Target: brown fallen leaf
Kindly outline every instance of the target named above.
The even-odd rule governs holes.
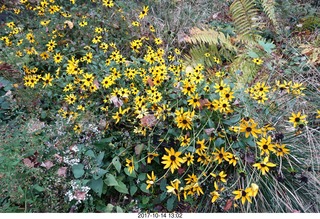
[[[156,126],[157,121],[156,117],[152,114],[148,114],[150,115],[147,115],[140,119],[141,123],[141,126],[150,128],[154,126],[155,124]]]
[[[34,163],[28,158],[24,158],[26,159],[23,159],[23,162],[26,166],[31,168],[34,167]]]
[[[232,206],[233,202],[233,198],[229,199],[228,199],[225,205],[223,210],[225,211],[229,211]]]
[[[62,177],[66,177],[67,167],[60,167],[57,172],[58,176]]]
[[[50,161],[49,160],[47,161],[43,162],[45,163],[42,162],[40,166],[43,167],[44,167],[48,170],[55,165]]]

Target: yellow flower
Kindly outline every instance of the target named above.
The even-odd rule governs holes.
[[[186,154],[185,155],[183,158],[184,162],[187,162],[187,166],[191,166],[189,165],[193,164],[194,160],[194,157],[190,152]]]
[[[253,166],[259,168],[257,169],[262,171],[262,175],[265,175],[268,171],[269,173],[269,168],[271,167],[275,167],[276,165],[276,164],[269,162],[269,158],[267,155],[267,158],[266,156],[262,162],[253,164]]]
[[[236,190],[231,193],[235,194],[235,200],[240,199],[241,199],[242,204],[243,204],[247,201],[251,203],[252,203],[251,198],[253,195],[252,188],[250,187],[246,188],[245,190],[243,189]]]
[[[304,124],[307,122],[305,118],[308,116],[304,115],[301,115],[301,112],[295,113],[293,112],[291,115],[291,117],[289,117],[289,122],[293,123],[293,126],[296,127],[297,125]]]
[[[146,180],[147,185],[146,189],[148,190],[150,187],[154,185],[156,178],[155,174],[154,176],[154,171],[152,171],[151,173],[151,177],[148,173],[147,176],[148,180]]]
[[[258,125],[254,122],[252,122],[252,124],[248,122],[244,121],[245,122],[241,122],[240,127],[240,132],[245,132],[245,137],[248,138],[250,134],[255,138],[258,138],[257,134],[260,134],[261,132],[261,130],[256,128],[257,126]]]
[[[259,58],[255,58],[251,61],[258,65],[262,65],[263,64],[263,60]]]
[[[144,6],[142,11],[141,11],[139,15],[139,19],[142,19],[147,15],[149,8],[148,6]]]
[[[178,201],[180,201],[180,192],[181,188],[180,190],[179,186],[181,182],[177,179],[174,180],[170,182],[171,186],[166,186],[167,191],[168,193],[172,193],[178,197]]]
[[[128,168],[129,173],[131,174],[133,172],[134,168],[133,157],[130,159],[126,158],[126,165]]]
[[[159,156],[159,154],[155,153],[148,153],[147,158],[147,163],[150,164],[154,158]]]
[[[181,164],[185,162],[184,161],[181,157],[179,157],[181,154],[181,152],[175,152],[173,148],[170,148],[170,150],[166,148],[165,149],[168,154],[169,155],[164,155],[162,158],[163,161],[160,163],[165,164],[164,169],[170,168],[170,169],[173,174],[175,169],[179,169],[180,166],[181,168]]]
[[[224,171],[222,171],[217,175],[213,173],[210,173],[211,176],[215,178],[216,181],[217,179],[218,183],[220,181],[224,183],[226,183],[226,179],[225,179],[227,175],[228,174],[224,173]]]
[[[261,151],[261,155],[265,155],[263,154],[269,155],[271,150],[271,152],[276,152],[276,150],[274,148],[275,144],[274,146],[271,142],[271,136],[268,136],[267,140],[266,138],[260,138],[262,139],[258,142],[256,143],[258,144]]]
[[[277,144],[279,143],[275,144],[276,156],[281,156],[282,158],[285,154],[289,154],[290,152],[290,150],[284,146],[286,145],[284,144]]]
[[[46,87],[47,85],[52,86],[52,83],[51,83],[53,79],[50,74],[51,73],[47,73],[44,77],[42,77],[43,82],[44,80],[43,84],[43,87]]]
[[[259,189],[259,186],[257,184],[253,183],[251,183],[252,195],[254,198],[257,194]]]
[[[228,160],[228,152],[226,152],[224,151],[224,147],[222,147],[221,150],[220,150],[216,148],[216,152],[211,153],[215,156],[214,161],[218,160],[218,164],[222,163],[223,160]]]

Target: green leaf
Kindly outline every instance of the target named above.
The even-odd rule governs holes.
[[[160,188],[161,190],[166,192],[167,191],[166,188],[167,184],[167,180],[164,178],[163,178],[160,183]]]
[[[100,168],[99,167],[97,171],[93,176],[94,179],[98,179],[102,177],[104,174],[108,172],[109,171]]]
[[[106,212],[108,213],[112,212],[112,211],[114,207],[115,206],[109,203],[106,207]]]
[[[275,47],[276,46],[272,43],[266,42],[268,43],[266,43],[262,41],[258,41],[259,45],[261,45],[266,52],[270,54]]]
[[[167,201],[167,209],[168,211],[172,211],[174,209],[174,205],[176,198],[177,197],[174,196],[170,197]]]
[[[83,176],[85,172],[84,169],[84,165],[82,164],[77,164],[72,166],[72,171],[75,178],[79,178]]]
[[[259,58],[258,54],[253,51],[249,51],[248,53],[249,57],[254,58]]]
[[[119,174],[121,170],[121,164],[119,160],[119,157],[117,156],[113,158],[112,163],[115,167],[118,172]]]
[[[160,196],[160,201],[163,201],[167,196],[167,192],[163,192]]]
[[[100,152],[96,159],[98,167],[99,166],[103,163],[102,162],[104,157],[105,152],[103,151],[104,152]]]
[[[141,173],[138,175],[138,179],[141,181],[144,181],[146,178],[146,173]]]
[[[33,186],[34,189],[39,192],[42,192],[46,189],[42,187],[37,184]]]
[[[149,194],[149,190],[146,189],[147,185],[146,183],[142,183],[139,188],[140,188],[140,190],[144,192]]]
[[[253,137],[251,135],[247,138],[243,138],[242,141],[248,145],[252,147],[255,147],[256,145]]]
[[[148,197],[144,196],[143,198],[142,196],[142,204],[144,204],[144,205],[148,203],[150,201],[150,197]]]
[[[92,150],[88,150],[85,154],[85,155],[90,157],[95,158],[95,155],[93,151]]]
[[[97,193],[99,197],[101,197],[103,186],[103,180],[100,178],[96,180],[95,179],[91,180],[88,185],[93,191]]]
[[[222,138],[217,138],[214,143],[215,146],[218,147],[225,143],[225,140],[221,139]]]
[[[138,189],[136,185],[131,185],[130,188],[130,195],[132,196],[136,193]]]
[[[107,186],[117,186],[119,185],[115,177],[111,174],[107,174],[106,177],[105,182]]]
[[[126,194],[129,194],[128,190],[126,186],[123,182],[119,181],[118,182],[118,186],[113,187],[118,191],[118,192]]]
[[[229,125],[233,125],[240,121],[241,117],[241,115],[239,114],[237,114],[231,117],[227,120],[224,120],[223,123]]]
[[[119,213],[124,213],[123,209],[121,207],[117,206],[116,207],[116,212]]]
[[[136,171],[132,171],[132,173],[129,173],[128,168],[125,168],[124,171],[127,175],[131,177],[136,178],[137,176],[135,172]]]

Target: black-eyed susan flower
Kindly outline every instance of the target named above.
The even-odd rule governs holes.
[[[276,146],[270,142],[272,141],[271,136],[266,137],[268,138],[261,138],[259,142],[257,142],[257,144],[259,147],[261,152],[260,155],[265,155],[263,154],[269,155],[271,150],[271,152],[276,152],[274,148]]]
[[[199,140],[201,139],[198,139],[195,146],[196,151],[195,152],[199,155],[205,152],[207,148],[205,145],[205,139]]]
[[[236,200],[241,199],[242,204],[245,204],[246,200],[247,201],[249,202],[252,203],[251,198],[253,196],[252,189],[253,188],[249,187],[245,189],[242,189],[236,190],[232,192],[235,196],[234,199]]]
[[[65,99],[67,103],[71,105],[72,104],[74,104],[77,99],[77,98],[74,94],[70,94],[66,96]]]
[[[287,145],[283,144],[276,143],[275,146],[276,156],[284,157],[283,156],[290,153],[290,149],[286,148],[286,146]]]
[[[52,83],[51,83],[53,79],[53,77],[51,77],[50,73],[46,73],[44,77],[42,77],[43,83],[43,87],[45,87],[49,85],[50,86],[52,86]]]
[[[194,111],[190,112],[191,111],[184,112],[182,107],[179,112],[178,109],[175,114],[176,114],[175,122],[177,123],[177,127],[182,129],[183,130],[191,130],[192,128],[192,121],[195,113]]]
[[[212,161],[218,161],[218,165],[219,164],[223,162],[223,160],[228,160],[228,153],[226,152],[225,151],[223,146],[220,150],[216,148],[216,152],[213,152],[212,155],[214,155],[214,160]]]
[[[178,139],[180,142],[180,146],[184,147],[189,146],[191,139],[188,135],[182,135],[184,136],[180,136]]]
[[[128,168],[129,173],[131,174],[133,172],[134,168],[134,162],[133,157],[130,159],[126,158],[126,165]]]
[[[168,193],[171,193],[177,196],[178,197],[178,201],[180,201],[180,192],[182,189],[183,188],[179,188],[181,182],[179,181],[181,180],[176,179],[170,182],[171,185],[167,186],[166,187]]]
[[[289,122],[293,123],[294,128],[295,127],[301,124],[305,124],[307,122],[306,119],[307,116],[306,115],[302,115],[300,111],[298,113],[294,113],[294,111],[291,115],[291,117],[289,117]]]
[[[141,11],[139,15],[139,19],[142,19],[147,15],[149,8],[148,6],[144,6],[142,11]]]
[[[211,192],[210,193],[211,197],[212,196],[211,202],[214,203],[220,196],[219,192],[221,192],[225,189],[222,187],[223,188],[219,188],[217,182],[214,182],[214,186],[215,190]]]
[[[187,166],[189,166],[193,164],[194,160],[194,155],[189,152],[188,154],[187,152],[183,158],[184,162],[188,163],[187,164]]]
[[[237,162],[239,159],[239,158],[232,153],[228,152],[227,153],[227,161],[234,166],[236,166]]]
[[[245,137],[248,138],[250,134],[251,135],[255,138],[258,138],[257,134],[260,134],[261,132],[261,130],[257,128],[258,123],[252,122],[250,123],[245,121],[240,123],[240,132],[245,133]]]
[[[182,152],[177,151],[177,152],[172,148],[171,147],[169,151],[169,149],[165,148],[165,149],[168,154],[169,155],[164,155],[162,158],[163,161],[160,163],[165,164],[164,169],[170,168],[170,169],[173,174],[175,170],[180,168],[182,163],[184,163],[184,160],[180,157],[181,153]]]
[[[190,99],[187,100],[188,104],[194,108],[199,108],[201,104],[200,103],[200,98],[198,94],[194,94],[196,95],[190,95]]]
[[[263,64],[263,60],[259,58],[256,58],[252,59],[252,62],[258,65],[262,65]]]
[[[150,164],[154,158],[159,156],[159,154],[155,153],[148,153],[147,158],[147,164]]]
[[[226,179],[227,175],[224,171],[220,171],[222,172],[219,172],[219,174],[211,173],[210,174],[217,182],[221,182],[220,181],[224,183],[226,183]]]
[[[225,83],[224,82],[222,79],[220,83],[216,83],[214,87],[215,89],[215,93],[223,94],[223,91],[224,93],[227,89],[228,91],[228,87],[230,90],[230,87]]]
[[[112,117],[112,118],[116,120],[116,123],[118,123],[121,119],[130,109],[131,108],[127,108],[123,110],[122,110],[121,106],[118,110],[119,111],[115,113]]]
[[[275,167],[276,165],[276,164],[269,162],[269,158],[267,155],[267,158],[266,156],[262,162],[253,164],[253,166],[257,168],[259,170],[261,170],[263,176],[264,175],[268,172],[269,172],[269,168],[271,167]]]
[[[210,163],[211,161],[210,157],[206,154],[204,153],[200,154],[199,155],[197,161],[199,163],[202,165],[206,165]]]
[[[154,175],[154,171],[152,171],[150,176],[148,173],[147,176],[148,180],[146,180],[147,187],[146,188],[147,190],[154,185],[156,180],[156,176]]]

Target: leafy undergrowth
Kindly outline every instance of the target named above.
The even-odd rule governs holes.
[[[162,25],[168,22],[156,18],[156,4],[138,6],[134,9],[125,1],[40,1],[36,3],[23,0],[20,5],[2,6],[1,10],[12,14],[12,19],[4,23],[0,33],[0,45],[5,49],[1,58],[0,99],[1,108],[0,181],[3,187],[0,202],[1,212],[171,212],[319,212],[319,120],[320,116],[319,97],[319,70],[316,62],[306,60],[310,52],[291,54],[297,50],[296,44],[282,49],[274,42],[265,40],[261,34],[259,40],[251,41],[235,31],[224,40],[237,43],[235,54],[215,49],[197,50],[203,52],[202,59],[184,60],[184,52],[192,52],[192,45],[167,36]],[[193,15],[191,4],[167,3],[166,7],[186,15]],[[240,57],[253,74],[252,78],[245,78],[241,71],[243,66],[237,66]],[[308,67],[309,74],[302,72]]]

